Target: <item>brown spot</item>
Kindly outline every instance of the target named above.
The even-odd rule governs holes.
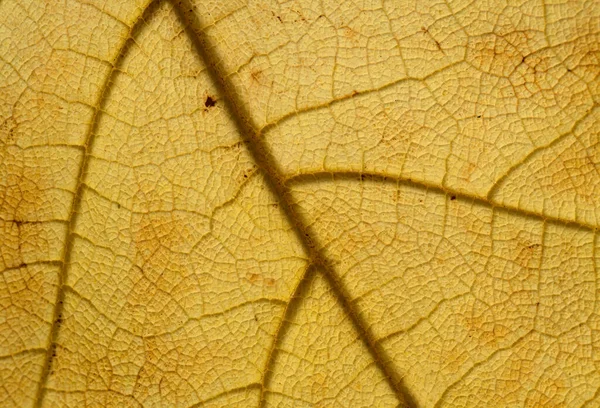
[[[443,52],[441,45],[438,40],[433,37],[433,36],[426,27],[421,27],[421,31],[425,34],[433,41],[436,46],[436,47],[438,50]]]
[[[253,83],[261,84],[261,86],[264,79],[264,75],[262,70],[258,69],[252,69],[250,73],[250,77]]]
[[[136,215],[132,221],[133,231],[133,254],[135,266],[133,273],[141,273],[145,279],[139,282],[132,293],[132,304],[145,304],[153,299],[155,289],[162,289],[167,293],[173,289],[170,281],[172,271],[182,272],[186,265],[186,256],[194,247],[209,229],[209,221],[200,217],[196,214],[183,211],[158,211]]]
[[[255,283],[260,279],[260,275],[254,273],[250,273],[246,275],[249,282],[254,283]]]
[[[480,315],[478,316],[470,315],[472,316],[465,316],[464,319],[465,325],[469,331],[469,335],[476,340],[482,345],[486,345],[495,348],[499,342],[503,340],[506,336],[510,334],[510,330],[505,325],[495,322]]]
[[[210,108],[215,106],[217,101],[213,97],[209,96],[207,96],[205,102],[205,107]]]
[[[456,200],[456,196],[454,195],[453,194],[450,198],[451,201],[452,199],[452,201]]]
[[[15,139],[15,131],[17,124],[14,118],[11,116],[2,121],[0,124],[0,143],[3,143],[7,145],[14,145]]]
[[[272,16],[276,18],[280,23],[284,23],[283,22],[280,16],[275,14],[272,10],[271,12]]]
[[[467,162],[461,167],[460,176],[461,178],[469,182],[471,181],[471,178],[474,172],[477,168],[476,164],[471,162]]]
[[[304,17],[304,15],[298,11],[294,9],[290,10],[293,11],[296,15],[297,13],[298,18],[295,19],[294,22],[300,22],[298,21],[305,22],[308,20]],[[324,16],[322,15],[321,15],[316,19],[318,19]]]
[[[270,287],[274,286],[276,284],[276,280],[272,278],[263,278],[260,274],[252,273],[247,273],[246,278],[249,282],[255,285],[260,285],[261,283],[265,286]]]
[[[0,180],[0,251],[4,255],[1,263],[6,267],[14,267],[24,262],[24,255],[29,262],[58,259],[60,255],[54,249],[59,248],[54,242],[56,237],[50,233],[51,229],[39,222],[49,219],[66,219],[68,213],[59,206],[57,197],[64,194],[58,190],[65,187],[64,182],[70,166],[67,161],[75,158],[74,149],[40,147],[25,151],[13,146],[7,146],[0,141],[0,173],[5,175]],[[67,167],[66,174],[63,167]]]
[[[343,35],[347,38],[352,40],[356,40],[358,33],[354,30],[351,28],[347,26],[343,26],[345,27],[341,27],[342,31],[343,31]]]
[[[241,185],[245,184],[246,180],[256,172],[258,168],[256,165],[251,165],[250,167],[238,169],[241,173],[236,174],[236,179],[240,185]]]

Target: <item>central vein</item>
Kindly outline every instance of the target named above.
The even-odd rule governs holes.
[[[218,59],[210,40],[201,28],[201,24],[189,0],[169,0],[173,5],[198,54],[205,64],[208,72],[216,87],[223,96],[225,107],[228,111],[256,164],[262,172],[268,186],[280,202],[280,206],[298,238],[308,255],[312,266],[307,269],[300,283],[309,278],[313,266],[321,271],[359,334],[375,363],[384,375],[400,402],[410,407],[416,407],[414,399],[405,387],[399,374],[388,365],[391,360],[384,349],[377,342],[361,314],[351,302],[347,290],[331,267],[332,263],[324,254],[314,233],[308,228],[308,223],[296,208],[291,192],[285,182],[285,178],[270,150],[263,141],[260,133],[251,123],[249,111],[238,97],[234,87],[219,70],[215,63]],[[272,349],[276,348],[283,330],[279,330]],[[266,384],[263,383],[261,394],[261,405],[264,405],[264,393]],[[265,373],[269,371],[269,367],[265,367]],[[285,314],[290,310],[289,305]],[[271,364],[272,358],[267,363]]]

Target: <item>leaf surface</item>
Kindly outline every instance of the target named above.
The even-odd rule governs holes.
[[[498,2],[176,1],[171,0],[30,2],[2,0],[0,4],[0,270],[0,400],[3,406],[363,407],[592,407],[600,405],[599,223],[600,215],[600,2]]]

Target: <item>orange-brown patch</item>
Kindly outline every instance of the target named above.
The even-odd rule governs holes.
[[[532,267],[532,260],[534,261],[540,257],[541,251],[541,244],[533,244],[529,242],[519,243],[519,247],[515,254],[515,258],[514,259],[516,263],[525,268]]]
[[[262,85],[266,78],[262,70],[257,68],[250,70],[250,75],[251,83],[253,84]]]
[[[493,33],[471,38],[468,43],[466,60],[479,70],[499,76],[505,77],[511,74],[518,66],[524,62],[526,58],[533,51],[530,44],[532,40],[533,34],[525,31],[516,31],[503,35]]]
[[[246,275],[249,282],[253,283],[253,284],[260,280],[260,275],[254,273],[250,273]]]

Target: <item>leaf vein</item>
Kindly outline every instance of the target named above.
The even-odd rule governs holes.
[[[134,39],[143,24],[155,10],[159,0],[152,0],[143,12],[142,11],[131,28],[129,34],[118,52],[114,63],[102,86],[98,104],[94,109],[92,120],[87,132],[84,144],[85,148],[81,159],[72,206],[67,222],[68,224],[63,255],[63,261],[59,273],[52,322],[46,354],[36,394],[34,406],[38,408],[42,406],[46,391],[46,387],[51,371],[56,344],[61,325],[65,294],[67,273],[74,242],[74,229],[77,219],[77,214],[81,206],[84,186],[91,151],[99,123],[99,117],[110,95],[113,78],[118,71],[135,40]]]

